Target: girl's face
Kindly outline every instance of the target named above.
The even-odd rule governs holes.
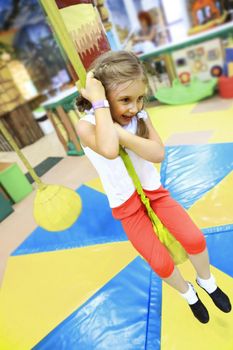
[[[122,126],[128,125],[133,117],[140,111],[143,107],[144,96],[146,91],[146,85],[141,79],[137,79],[120,84],[114,89],[108,92],[107,96],[110,106],[111,114],[114,121],[118,123]]]
[[[141,19],[140,22],[141,29],[143,33],[147,33],[148,32],[148,28],[150,27],[148,22],[144,19]]]

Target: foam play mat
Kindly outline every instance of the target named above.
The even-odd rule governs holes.
[[[0,296],[0,350],[11,350],[43,349],[50,350],[180,350],[233,350],[233,312],[225,314],[215,307],[210,298],[197,286],[197,291],[210,313],[210,322],[204,325],[198,322],[192,315],[186,304],[174,290],[162,282],[130,244],[119,222],[113,219],[106,197],[99,179],[95,179],[76,189],[82,199],[83,209],[78,221],[68,230],[55,233],[46,231],[38,227],[14,252],[8,261]],[[232,106],[226,111],[192,113],[196,105],[173,107],[163,106],[149,110],[154,124],[164,140],[174,139],[176,133],[205,131],[208,135],[207,143],[179,144],[166,146],[166,157],[160,169],[162,183],[171,193],[174,198],[181,203],[205,234],[210,256],[211,268],[221,288],[233,299],[233,213],[232,209],[233,195],[233,137],[229,135],[233,129]],[[180,268],[184,277],[195,284],[195,272],[190,263],[186,262]]]

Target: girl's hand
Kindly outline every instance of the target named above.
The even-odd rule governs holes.
[[[92,71],[91,71],[87,73],[86,84],[85,88],[81,88],[81,90],[80,91],[82,96],[90,102],[92,103],[98,101],[100,101],[106,99],[106,96],[104,87],[100,81],[94,78],[94,75]]]

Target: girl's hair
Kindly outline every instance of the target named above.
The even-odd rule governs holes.
[[[145,70],[143,66],[137,56],[131,52],[125,51],[119,51],[115,52],[109,51],[103,54],[96,59],[92,64],[90,68],[93,72],[96,79],[100,80],[104,87],[106,92],[106,96],[108,95],[108,91],[112,90],[119,84],[132,80],[140,79],[148,85],[148,81]],[[138,118],[138,122],[137,135],[145,138],[149,138],[149,131],[146,124],[143,119]],[[77,99],[76,103],[77,107],[80,112],[91,109],[91,103],[80,95]]]
[[[140,11],[138,14],[138,18],[141,22],[142,20],[146,21],[148,26],[152,26],[153,22],[151,15],[148,12],[144,11]]]

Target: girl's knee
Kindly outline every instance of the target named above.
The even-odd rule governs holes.
[[[194,238],[196,239],[191,239],[186,248],[186,250],[188,254],[197,254],[202,252],[206,247],[206,241],[204,236],[201,232]]]
[[[152,259],[150,263],[150,264],[152,268],[156,273],[156,274],[162,278],[166,278],[170,277],[174,270],[175,265],[169,254],[167,259]]]

